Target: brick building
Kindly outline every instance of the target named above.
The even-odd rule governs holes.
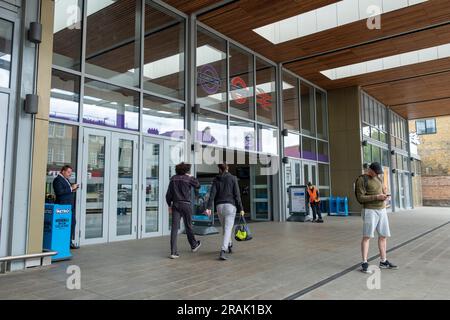
[[[418,153],[421,159],[423,198],[423,205],[428,206],[450,206],[450,159],[449,155],[450,151],[450,116],[444,116],[435,118],[412,120],[409,125],[411,132],[417,133],[420,140],[418,147]]]

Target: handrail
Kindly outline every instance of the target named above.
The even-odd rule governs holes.
[[[53,256],[57,254],[59,252],[53,251],[50,251],[41,253],[34,254],[30,254],[14,256],[10,256],[0,257],[0,263],[2,262],[6,262],[11,261],[25,259],[40,258],[44,257]]]

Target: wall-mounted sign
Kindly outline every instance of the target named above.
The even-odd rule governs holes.
[[[213,66],[209,65],[206,65],[202,66],[198,73],[198,81],[203,90],[209,95],[211,95],[216,94],[219,90],[221,86],[221,80],[217,71]]]

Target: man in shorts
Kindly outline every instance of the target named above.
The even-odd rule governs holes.
[[[387,238],[391,236],[385,201],[389,196],[385,192],[382,180],[378,177],[383,173],[381,165],[375,161],[369,167],[366,174],[359,177],[356,181],[355,190],[357,199],[363,206],[362,218],[364,222],[363,227],[363,236],[361,244],[362,257],[363,261],[361,265],[364,273],[369,273],[368,255],[370,239],[375,237],[375,230],[378,234],[378,244],[381,260],[379,266],[382,269],[397,269],[398,267],[387,260],[386,256]]]

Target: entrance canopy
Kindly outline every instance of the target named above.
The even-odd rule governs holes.
[[[310,81],[328,90],[354,86],[359,86],[365,91],[407,119],[413,119],[446,115],[450,114],[450,1],[446,0],[300,0],[262,0],[214,1],[204,0],[192,1],[166,0],[167,3],[188,14],[197,14],[198,20],[234,40],[270,59]]]

